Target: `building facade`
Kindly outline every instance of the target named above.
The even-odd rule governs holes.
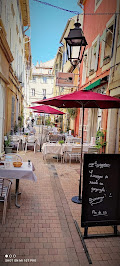
[[[25,73],[26,69],[25,64],[25,48],[24,43],[25,31],[25,27],[30,27],[29,0],[24,0],[26,1],[20,0],[15,1],[13,0],[0,0],[0,95],[1,93],[0,102],[0,121],[1,125],[0,138],[0,152],[2,152],[4,147],[3,144],[4,135],[14,130],[15,125],[18,124],[18,117],[22,115],[22,111],[23,99],[24,97],[23,92],[25,84],[26,75]]]
[[[119,14],[115,14],[119,11],[119,0],[114,1],[114,0],[109,1],[99,0],[100,1],[94,0],[81,0],[77,3],[83,7],[84,11],[83,24],[83,32],[88,44],[85,52],[83,60],[80,67],[80,81],[79,88],[80,90],[84,89],[109,95],[119,97],[120,95],[119,80],[118,73],[119,69],[119,65],[117,65],[117,70],[115,66],[120,61],[119,52],[119,30],[120,32]],[[117,122],[119,119],[118,114],[118,110],[106,110],[102,111],[99,109],[90,109],[85,111],[85,121],[84,130],[87,132],[84,134],[85,140],[90,141],[92,137],[96,137],[97,130],[106,130],[107,147],[106,150],[112,153],[116,152],[116,148],[115,145],[117,136],[117,143],[118,139],[117,135],[119,135],[118,130]],[[78,120],[78,124],[77,128],[79,128],[77,134],[81,135],[81,111]],[[112,139],[112,143],[110,142],[110,138]],[[111,120],[112,116],[115,118]],[[114,65],[114,71],[112,70]],[[117,85],[117,87],[114,91],[114,89]]]
[[[53,69],[54,59],[51,60],[46,62],[40,62],[40,64],[37,62],[36,66],[32,65],[32,77],[30,81],[29,88],[29,105],[33,104],[32,103],[32,102],[46,98],[52,97],[53,95],[53,76],[52,71]]]

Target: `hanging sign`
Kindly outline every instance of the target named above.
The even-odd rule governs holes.
[[[74,74],[73,73],[69,73],[57,72],[56,77],[56,86],[65,87],[74,87]]]

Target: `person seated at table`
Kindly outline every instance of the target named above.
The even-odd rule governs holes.
[[[35,134],[36,133],[36,129],[32,127],[30,131],[31,134]]]

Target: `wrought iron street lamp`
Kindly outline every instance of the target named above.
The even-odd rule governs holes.
[[[80,29],[81,24],[79,22],[79,14],[77,17],[77,22],[73,25],[75,25],[75,27],[74,29],[70,29],[70,31],[68,35],[69,36],[65,38],[66,42],[66,47],[67,51],[68,59],[71,63],[74,68],[80,63],[81,63],[85,50],[87,43],[87,42],[83,34],[83,32],[81,28]],[[74,55],[73,47],[79,47],[79,51],[77,56]],[[83,46],[83,50],[82,48]]]

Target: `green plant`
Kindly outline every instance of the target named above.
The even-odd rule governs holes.
[[[71,118],[75,118],[77,114],[77,108],[67,108],[69,114]]]
[[[103,151],[102,152],[103,154],[104,150],[104,149],[107,143],[105,140],[105,131],[102,131],[98,130],[96,136],[96,142],[95,140],[96,148]]]
[[[45,122],[46,122],[46,125],[51,125],[51,120],[49,116],[48,120],[47,118]]]
[[[5,147],[11,147],[11,142],[10,135],[7,134],[5,137],[4,144]]]
[[[21,115],[22,116],[18,116],[18,122],[19,128],[22,128],[23,124],[23,116]]]
[[[63,144],[64,142],[64,140],[60,140],[59,143],[59,144]]]

